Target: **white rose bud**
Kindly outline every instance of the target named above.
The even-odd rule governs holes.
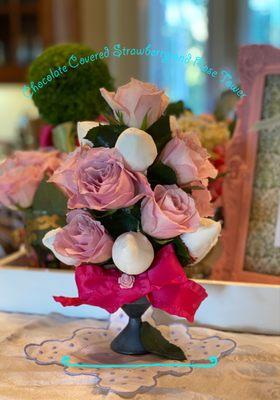
[[[148,269],[153,261],[154,257],[154,251],[152,246],[150,242],[146,237],[146,236],[139,232],[126,232],[118,237],[114,243],[112,250],[112,256],[114,263],[118,269],[125,273],[129,275],[137,275],[142,273]]]
[[[90,129],[94,128],[100,125],[104,125],[104,123],[101,123],[93,121],[82,121],[77,123],[77,127],[78,139],[81,146],[84,145],[88,145],[92,148],[92,144],[89,140],[85,139],[84,139]]]
[[[148,167],[152,164],[157,156],[157,149],[154,141],[152,137],[147,133],[137,128],[132,127],[125,130],[121,133],[116,142],[115,146],[119,151],[122,155],[128,166],[134,171],[142,172],[146,171]]]
[[[193,265],[201,261],[209,252],[216,244],[220,235],[221,231],[221,223],[212,220],[207,218],[201,218],[200,225],[197,231],[193,232],[185,233],[180,236],[182,240],[188,249],[192,257],[196,259]]]

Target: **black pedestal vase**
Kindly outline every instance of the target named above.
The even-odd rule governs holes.
[[[147,298],[143,297],[133,303],[124,305],[122,308],[128,316],[129,320],[127,325],[118,335],[111,343],[111,349],[116,352],[121,354],[134,355],[142,355],[148,353],[144,348],[141,342],[140,335],[141,324],[142,324],[141,318],[145,311],[149,308],[150,304]]]

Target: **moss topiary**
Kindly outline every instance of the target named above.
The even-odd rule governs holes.
[[[104,87],[111,91],[113,87],[113,81],[107,66],[102,60],[98,59],[79,66],[76,68],[69,67],[69,58],[74,54],[78,60],[82,57],[87,57],[96,52],[86,46],[78,44],[62,44],[50,47],[43,52],[37,59],[33,61],[29,69],[29,82],[36,84],[45,77],[50,74],[50,69],[53,71],[60,67],[66,66],[68,70],[49,82],[45,80],[46,84],[35,93],[32,90],[34,103],[38,107],[41,117],[46,121],[53,124],[57,124],[69,121],[77,122],[83,120],[92,120],[106,109],[106,104],[99,92],[99,88]]]

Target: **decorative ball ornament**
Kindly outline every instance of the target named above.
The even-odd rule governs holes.
[[[148,167],[152,164],[157,156],[157,148],[152,136],[142,130],[132,127],[123,131],[118,138],[115,146],[119,151],[122,155],[127,164],[133,171],[142,172],[146,171]]]
[[[193,232],[183,233],[180,237],[188,249],[191,256],[196,260],[192,265],[196,264],[202,260],[210,251],[216,244],[220,235],[221,231],[221,223],[207,218],[201,218],[200,225],[197,231]]]
[[[118,269],[125,273],[129,275],[137,275],[142,273],[148,269],[152,263],[154,258],[154,251],[152,245],[148,239],[142,233],[138,232],[127,232],[119,236],[114,243],[112,250],[112,256],[114,263]]]

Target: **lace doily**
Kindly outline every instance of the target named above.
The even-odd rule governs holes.
[[[90,375],[95,378],[94,382],[97,387],[106,392],[111,391],[125,397],[132,397],[137,393],[142,393],[157,385],[158,378],[165,375],[181,376],[192,373],[193,369],[189,367],[183,368],[174,368],[158,367],[138,369],[99,369],[64,367],[61,363],[61,358],[66,355],[70,356],[73,363],[102,364],[158,362],[166,363],[171,362],[150,354],[143,356],[127,356],[114,353],[110,348],[110,344],[113,339],[124,327],[127,323],[128,317],[120,310],[112,315],[106,328],[84,328],[76,330],[68,338],[61,340],[57,339],[47,340],[39,344],[29,344],[25,346],[26,357],[40,365],[60,365],[65,373],[73,376]],[[181,323],[173,323],[169,325],[156,325],[152,317],[152,310],[150,307],[142,318],[158,328],[165,338],[182,349],[187,357],[187,362],[206,362],[210,356],[216,356],[219,360],[233,351],[236,343],[230,339],[223,339],[217,336],[211,336],[203,338],[193,338],[188,331],[188,327]],[[223,368],[219,364],[216,368]]]

